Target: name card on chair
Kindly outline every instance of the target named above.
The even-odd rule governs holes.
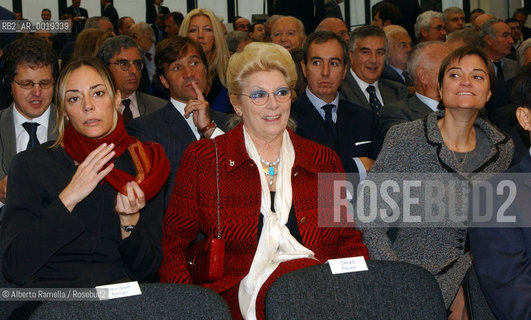
[[[140,289],[139,285],[137,281],[133,281],[129,282],[121,283],[99,286],[97,286],[96,289],[98,293],[99,300],[104,300],[120,298],[132,296],[137,295],[141,295],[142,293]]]
[[[367,271],[368,269],[366,262],[363,256],[359,256],[355,257],[343,258],[335,259],[331,259],[326,262],[330,265],[332,274],[339,274],[346,273],[363,271]]]

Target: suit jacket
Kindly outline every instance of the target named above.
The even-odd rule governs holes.
[[[158,14],[153,4],[146,6],[146,21],[148,24],[152,24],[155,23],[155,20]],[[170,12],[167,6],[160,6],[160,10],[162,14],[166,15],[167,14]]]
[[[86,19],[88,19],[88,11],[85,9],[81,7],[77,8],[79,12],[79,16],[84,17],[86,18],[82,20],[80,20],[72,25],[72,33],[74,38],[82,31],[86,22]],[[77,9],[72,6],[70,6],[65,9],[61,15],[65,14],[69,14],[73,17],[77,16],[76,15],[76,10]]]
[[[385,79],[390,80],[401,83],[402,84],[406,86],[408,86],[408,85],[401,76],[401,75],[398,74],[396,70],[391,67],[387,64],[386,64],[382,72],[381,79]]]
[[[361,89],[352,75],[348,70],[347,75],[340,88],[340,97],[345,100],[363,107],[372,111],[372,109],[367,99]],[[384,101],[380,101],[383,105],[407,98],[409,95],[409,91],[407,87],[397,82],[384,79],[379,79],[378,86],[381,94]]]
[[[422,118],[434,111],[417,97],[414,95],[406,99],[401,100],[385,105],[380,112],[379,116],[381,129],[382,129],[383,137],[392,126],[404,122],[411,121]]]
[[[12,160],[16,153],[16,140],[14,123],[13,110],[14,106],[13,105],[8,108],[0,110],[0,140],[1,144],[0,151],[0,158],[2,162],[2,166],[0,172],[0,180],[4,178],[7,174]],[[48,141],[56,139],[57,133],[54,129],[56,125],[56,108],[52,103],[50,106],[50,112],[48,128]],[[40,142],[44,144],[44,141]]]
[[[238,285],[240,281],[249,271],[258,243],[257,237],[260,213],[261,193],[260,179],[256,165],[248,156],[244,141],[242,125],[238,126],[224,135],[215,138],[219,156],[220,223],[222,238],[226,241],[225,250],[224,275],[220,280],[202,285],[221,293]],[[196,239],[199,231],[207,235],[215,234],[217,230],[216,214],[216,161],[213,142],[203,139],[192,144],[185,152],[177,176],[171,200],[163,222],[163,260],[159,273],[161,282],[191,283],[184,252],[189,243]],[[293,193],[292,202],[303,245],[313,251],[320,264],[331,258],[362,255],[368,258],[367,251],[361,240],[361,233],[353,227],[318,227],[318,220],[332,212],[333,202],[331,195],[318,196],[318,172],[342,172],[341,163],[337,155],[327,148],[300,137],[289,131],[295,154],[295,158],[291,173],[291,181]],[[236,306],[231,305],[231,309],[238,308],[236,301]]]
[[[531,158],[528,147],[526,156],[515,166],[508,170],[513,173],[525,173],[526,175],[518,175],[511,179],[516,185],[517,190],[515,199],[505,211],[504,216],[515,216],[517,223],[503,227],[499,225],[495,227],[482,227],[478,225],[468,231],[472,251],[474,258],[474,264],[481,287],[492,310],[498,319],[531,319],[531,232],[529,214],[529,208],[531,208],[531,181],[529,177],[531,170]],[[507,199],[506,195],[502,197],[494,197],[494,213]],[[495,180],[494,186],[500,180]]]
[[[488,122],[478,117],[474,123],[474,129],[488,139],[489,149],[480,157],[481,161],[473,173],[465,177],[457,173],[459,166],[458,161],[444,143],[437,121],[444,115],[444,111],[438,111],[430,114],[422,119],[400,124],[390,129],[385,139],[382,149],[366,179],[376,181],[377,186],[381,179],[388,180],[400,176],[409,179],[419,173],[445,174],[441,181],[455,179],[454,181],[480,178],[504,171],[508,168],[513,152],[513,142],[508,136],[499,131]],[[466,223],[457,222],[446,215],[437,223],[437,227],[413,226],[399,218],[397,223],[387,223],[380,218],[376,220],[375,225],[358,225],[364,231],[364,242],[368,247],[372,259],[402,261],[422,266],[434,275],[440,286],[446,306],[449,306],[458,290],[465,274],[472,262],[470,253],[466,248]],[[423,195],[418,195],[420,206],[412,206],[411,216],[427,217]],[[455,215],[466,215],[459,199],[455,198]],[[387,233],[393,228],[397,229],[396,239],[392,242]],[[443,206],[451,202],[447,193],[439,201]],[[396,193],[395,200],[402,209],[401,193]],[[381,208],[385,205],[382,200],[377,207]],[[448,210],[452,210],[448,205]]]
[[[343,17],[340,7],[336,0],[325,0],[324,8],[325,12],[325,18],[335,17],[344,20]]]
[[[168,203],[175,178],[176,173],[180,163],[181,157],[188,145],[196,140],[196,138],[183,116],[177,110],[171,102],[167,102],[166,106],[149,114],[133,119],[128,123],[127,128],[128,133],[142,141],[149,141],[161,144],[171,164],[171,168],[169,177],[163,191],[165,195],[164,200],[165,206]],[[212,118],[222,130],[226,129],[225,123],[227,119],[227,115],[211,110],[211,114]]]
[[[116,10],[112,4],[109,4],[103,9],[102,16],[108,17],[114,28],[115,33],[117,30],[117,24],[119,17],[117,10]]]
[[[378,116],[374,112],[340,99],[337,111],[337,120],[336,124],[338,133],[338,141],[335,140],[321,116],[310,101],[306,93],[304,93],[292,104],[291,115],[296,122],[297,126],[296,133],[303,137],[333,149],[339,156],[342,162],[346,172],[358,172],[358,169],[352,157],[367,157],[375,160],[381,148],[382,142],[378,120]]]
[[[519,70],[519,66],[517,61],[507,58],[503,58],[503,63],[504,61],[502,68],[504,75],[504,80],[506,81],[513,78],[518,74]]]
[[[137,91],[135,92],[140,116],[144,116],[164,107],[169,101]]]

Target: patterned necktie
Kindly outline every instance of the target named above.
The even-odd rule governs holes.
[[[377,113],[381,110],[382,106],[381,102],[378,99],[376,95],[376,93],[374,85],[369,85],[366,89],[366,90],[369,94],[369,102],[372,109]]]
[[[37,137],[37,128],[40,124],[33,122],[24,122],[22,125],[29,135],[29,140],[27,145],[26,150],[30,149],[40,144],[40,143]]]
[[[124,106],[125,107],[122,113],[124,122],[124,124],[127,124],[133,117],[132,112],[130,108],[130,104],[131,100],[129,99],[125,99],[121,101]]]
[[[502,60],[494,62],[493,63],[496,67],[496,76],[497,80],[504,80],[504,76],[502,66]]]
[[[322,107],[322,108],[325,112],[325,122],[327,125],[334,138],[334,140],[337,140],[337,130],[336,125],[333,120],[332,117],[332,109],[336,106],[332,104],[327,104]]]

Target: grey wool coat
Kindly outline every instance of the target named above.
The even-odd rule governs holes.
[[[448,217],[432,225],[427,224],[423,225],[408,224],[401,220],[390,222],[378,217],[371,223],[358,222],[358,226],[363,230],[364,242],[368,248],[371,259],[403,261],[422,266],[435,276],[440,286],[447,307],[451,304],[466,272],[472,262],[466,241],[467,221],[468,207],[458,206],[453,207],[447,206],[450,197],[445,195],[440,201],[447,209]],[[444,111],[437,111],[417,120],[397,125],[389,130],[382,149],[367,178],[377,180],[383,177],[387,179],[395,175],[408,179],[422,173],[429,173],[441,181],[450,177],[471,186],[476,179],[483,179],[494,173],[505,171],[508,167],[512,157],[514,147],[511,139],[484,120],[477,118],[474,124],[475,130],[481,130],[488,139],[490,150],[480,158],[482,162],[471,174],[459,174],[456,156],[446,147],[436,121],[444,116]],[[420,199],[420,205],[411,207],[411,216],[421,216],[425,222],[428,215],[427,210]],[[463,214],[463,220],[458,222],[449,216],[453,214]],[[405,199],[399,191],[395,196],[399,203]],[[458,193],[457,197],[465,203],[465,197]]]

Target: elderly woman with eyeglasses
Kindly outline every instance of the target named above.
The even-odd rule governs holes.
[[[319,227],[318,222],[318,172],[342,172],[341,161],[332,150],[295,135],[288,127],[292,94],[296,81],[295,65],[286,49],[272,43],[251,43],[241,53],[237,53],[230,58],[227,74],[227,81],[231,100],[240,123],[229,132],[212,140],[203,139],[190,145],[183,156],[163,225],[163,260],[159,273],[162,282],[193,283],[185,256],[186,247],[201,233],[207,236],[218,234],[218,190],[219,194],[219,224],[221,237],[225,242],[224,276],[217,281],[200,284],[222,294],[229,304],[233,318],[263,318],[263,305],[266,291],[270,284],[283,273],[306,266],[323,263],[332,258],[352,256],[368,256],[366,248],[361,239],[361,233],[353,228]],[[319,194],[319,215],[332,212],[331,196]]]

